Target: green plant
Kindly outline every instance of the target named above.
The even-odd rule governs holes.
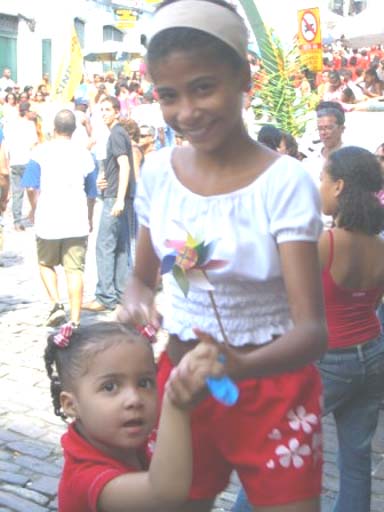
[[[253,0],[240,0],[257,42],[259,49],[262,65],[262,72],[256,81],[259,91],[259,96],[262,100],[263,108],[272,122],[279,128],[290,133],[294,136],[299,136],[303,134],[308,120],[308,114],[313,108],[315,101],[315,95],[311,94],[301,97],[297,95],[294,85],[294,79],[302,70],[299,49],[295,40],[289,52],[285,50],[279,38],[265,25],[259,12]]]

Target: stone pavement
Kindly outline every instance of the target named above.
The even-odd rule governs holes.
[[[56,491],[62,463],[59,439],[65,428],[63,422],[54,416],[51,405],[47,379],[45,375],[42,356],[48,330],[43,326],[50,307],[37,272],[33,229],[23,232],[14,232],[8,223],[5,234],[5,255],[2,259],[4,266],[0,268],[0,338],[1,342],[0,383],[0,511],[41,512],[57,510]],[[335,462],[336,442],[334,425],[329,417],[324,420],[325,434],[325,452],[323,512],[329,512],[337,488],[338,478]],[[384,413],[382,413],[374,445],[373,495],[372,512],[384,511]],[[95,283],[94,234],[90,238],[86,277],[85,299],[91,298]],[[235,475],[228,489],[217,499],[215,512],[230,511],[239,485]],[[65,282],[63,276],[59,276],[65,304]],[[95,317],[85,314],[82,323],[91,322]],[[109,317],[104,314],[97,318]]]

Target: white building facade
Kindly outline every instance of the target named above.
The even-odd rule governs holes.
[[[12,77],[20,86],[40,84],[43,73],[48,73],[52,82],[54,79],[64,53],[68,51],[71,32],[74,25],[76,29],[82,49],[85,53],[89,49],[100,47],[103,42],[111,40],[124,42],[128,36],[128,32],[117,30],[116,25],[116,18],[114,11],[121,4],[108,0],[43,0],[1,0],[0,5],[0,76],[4,67],[9,67],[12,72]]]

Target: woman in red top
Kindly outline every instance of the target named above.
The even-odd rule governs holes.
[[[324,385],[325,414],[332,412],[336,422],[339,445],[338,461],[340,472],[340,488],[333,512],[368,512],[370,508],[371,482],[371,442],[377,426],[380,404],[384,396],[384,340],[376,313],[376,309],[384,292],[384,241],[378,235],[384,228],[384,209],[376,195],[383,187],[379,161],[369,151],[356,147],[345,147],[331,154],[323,170],[320,190],[323,212],[334,217],[335,226],[332,230],[324,232],[319,243],[327,321],[329,333],[329,350],[319,363]]]

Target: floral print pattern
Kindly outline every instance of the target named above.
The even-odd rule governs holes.
[[[311,448],[306,444],[300,445],[299,441],[295,438],[291,438],[288,443],[288,446],[282,445],[278,446],[275,451],[276,455],[278,455],[280,464],[287,469],[292,463],[295,468],[299,468],[304,465],[304,461],[303,457],[311,455]]]
[[[308,463],[319,464],[322,460],[322,444],[321,423],[320,419],[316,414],[307,411],[303,405],[300,405],[295,408],[288,411],[285,419],[287,428],[274,428],[268,433],[267,437],[269,441],[275,443],[274,456],[266,461],[265,464],[268,469],[273,470],[279,467],[286,469],[290,468],[298,470]],[[287,430],[292,432],[292,437],[287,436]]]
[[[295,431],[299,431],[301,429],[308,434],[312,433],[313,428],[318,422],[318,417],[314,414],[307,414],[306,410],[303,406],[299,406],[294,410],[290,410],[287,415],[289,422],[290,427]]]

